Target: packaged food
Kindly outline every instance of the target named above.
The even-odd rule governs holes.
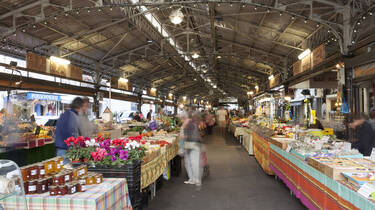
[[[35,194],[37,191],[37,187],[38,181],[36,180],[32,180],[34,181],[28,181],[28,194]]]
[[[59,195],[66,195],[67,193],[67,187],[64,185],[60,185],[62,186],[58,186],[58,192],[57,190],[58,194]]]
[[[95,178],[96,184],[99,184],[103,182],[103,175],[99,173],[95,175]]]
[[[42,163],[38,163],[37,165],[36,163],[36,167],[38,172],[38,178],[40,179],[44,178],[46,173],[45,174],[44,164]]]
[[[54,175],[53,178],[53,184],[56,185],[64,185],[65,183],[65,178],[64,174],[59,173],[59,174]]]
[[[29,179],[32,180],[37,179],[39,175],[38,173],[38,169],[36,165],[31,165],[30,167],[29,165],[29,170],[30,174]]]
[[[58,187],[56,186],[50,186],[49,189],[50,195],[53,196],[57,196],[58,194]]]

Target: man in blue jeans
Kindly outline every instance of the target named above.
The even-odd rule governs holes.
[[[66,158],[66,151],[68,150],[68,146],[65,144],[64,140],[68,139],[70,137],[78,137],[79,135],[78,118],[78,114],[80,113],[84,103],[83,99],[79,97],[76,97],[72,102],[70,108],[63,113],[60,117],[57,122],[55,136],[56,156],[60,156],[64,158],[64,164],[66,164],[70,161]]]

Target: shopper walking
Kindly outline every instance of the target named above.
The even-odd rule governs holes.
[[[151,121],[152,117],[152,113],[153,111],[154,110],[150,109],[147,115],[147,121]]]
[[[201,147],[200,142],[201,140],[199,128],[200,118],[199,114],[190,111],[187,118],[184,123],[182,127],[183,131],[182,133],[184,141],[184,150],[185,166],[189,179],[190,180],[183,182],[186,184],[194,184],[198,187],[201,187],[201,162],[200,157]]]
[[[87,137],[91,137],[95,129],[95,126],[90,121],[88,118],[88,111],[90,106],[90,102],[88,97],[84,97],[83,99],[82,97],[83,103],[83,105],[81,111],[78,116],[78,120],[79,134],[81,136]]]
[[[216,114],[218,125],[220,129],[222,137],[223,136],[225,136],[225,132],[226,126],[227,115],[228,115],[226,110],[223,109],[225,108],[221,106],[219,110],[218,110]]]
[[[83,99],[79,97],[76,97],[72,102],[69,109],[64,112],[60,117],[57,122],[55,136],[56,156],[60,156],[64,158],[64,164],[68,163],[69,161],[66,157],[66,151],[68,150],[68,146],[65,144],[64,140],[68,139],[70,137],[78,137],[79,135],[78,119],[78,115],[81,111],[84,103]]]
[[[206,111],[205,120],[207,132],[207,135],[211,135],[212,134],[212,130],[215,122],[214,119],[214,118],[209,111]]]
[[[375,141],[374,137],[375,135],[375,131],[371,124],[370,123],[367,116],[363,114],[354,118],[354,120],[350,125],[351,128],[355,129],[356,133],[356,138],[357,136],[358,141],[352,143],[352,148],[358,149],[360,153],[361,153],[365,156],[370,156],[375,145]]]

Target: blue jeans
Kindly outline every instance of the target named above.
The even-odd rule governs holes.
[[[63,157],[64,160],[63,161],[64,165],[70,162],[66,157],[66,151],[68,150],[56,148],[56,156],[60,156]]]

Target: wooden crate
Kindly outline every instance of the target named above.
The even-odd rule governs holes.
[[[308,158],[308,164],[317,170],[321,172],[327,176],[335,180],[345,180],[345,177],[340,173],[345,172],[358,172],[362,171],[363,173],[363,170],[359,170],[357,169],[362,166],[354,162],[350,159],[344,158],[333,158],[331,159],[341,160],[354,165],[347,165],[343,166],[322,162],[321,163],[320,158],[310,158],[312,157]]]
[[[274,145],[284,150],[286,150],[290,139],[286,138],[285,137],[285,141],[283,138],[275,138],[271,137],[269,141]]]

